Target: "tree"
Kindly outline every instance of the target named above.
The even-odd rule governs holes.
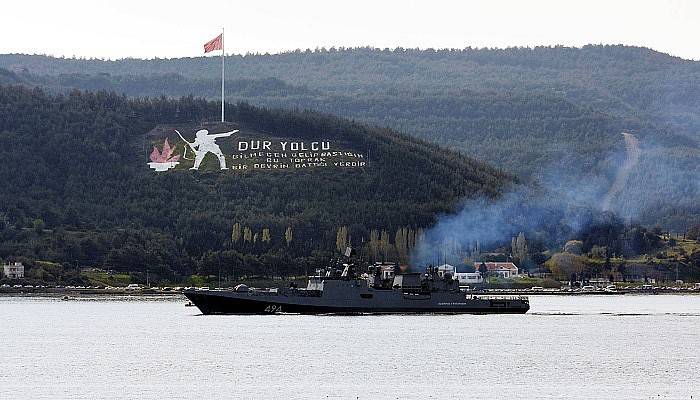
[[[43,220],[41,219],[34,219],[32,222],[32,226],[35,231],[39,234],[42,234],[44,229],[45,229],[45,224]]]
[[[583,242],[579,240],[568,240],[564,246],[564,252],[577,255],[581,255],[582,253]]]
[[[520,232],[517,238],[512,238],[511,245],[512,254],[514,259],[518,265],[523,265],[527,257],[528,253],[527,243],[523,232]]]
[[[487,282],[488,274],[488,269],[485,263],[483,262],[481,262],[478,267],[478,271],[480,272],[482,277],[484,280],[484,282]]]
[[[375,228],[370,231],[370,237],[369,241],[368,246],[370,250],[370,256],[373,261],[376,261],[379,257],[379,250],[380,246],[379,233]]]
[[[231,235],[231,239],[233,243],[237,243],[240,240],[241,236],[241,224],[239,223],[234,223]]]
[[[625,275],[627,268],[625,263],[623,262],[618,265],[616,269],[621,276],[621,278],[623,282],[626,281],[626,277]]]
[[[262,242],[266,243],[270,243],[271,242],[271,238],[270,229],[268,228],[264,228],[262,231],[262,239],[261,237]]]
[[[568,253],[555,253],[545,264],[552,272],[556,279],[563,280],[568,279],[573,274],[579,274],[584,271],[585,267],[584,257]]]
[[[293,238],[293,234],[292,227],[290,226],[288,226],[285,232],[285,239],[287,246],[290,246],[291,243]]]
[[[598,259],[606,259],[608,256],[608,248],[604,246],[600,246],[594,245],[591,249],[591,257]],[[567,251],[566,244],[564,250]],[[570,251],[567,252],[569,252],[573,254],[577,254]]]
[[[348,245],[348,230],[347,226],[342,226],[340,227],[339,227],[336,233],[336,248],[340,253],[344,252]]]
[[[425,233],[423,229],[419,227],[415,233],[413,243],[413,247],[420,245],[424,240],[425,242]]]
[[[700,223],[699,225],[695,225],[691,227],[688,229],[686,237],[691,240],[699,240],[700,242]]]
[[[690,263],[696,268],[700,268],[700,250],[695,250],[690,254],[689,259]]]
[[[250,227],[246,226],[243,231],[243,240],[246,242],[252,242],[253,238],[253,236],[252,231]]]
[[[407,247],[409,250],[415,248],[416,242],[416,231],[412,229],[408,229],[407,242]]]
[[[388,260],[391,256],[391,249],[390,236],[387,230],[382,230],[380,236],[380,247],[383,259]]]
[[[397,253],[401,261],[406,261],[408,258],[409,244],[409,229],[405,227],[398,229],[395,235],[395,239],[394,241]]]

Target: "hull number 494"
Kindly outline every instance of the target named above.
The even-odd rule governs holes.
[[[281,312],[282,307],[279,305],[269,305],[263,310],[266,312],[273,313],[277,312]]]

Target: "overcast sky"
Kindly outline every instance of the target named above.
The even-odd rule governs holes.
[[[700,60],[700,0],[528,0],[398,1],[362,0],[344,1],[322,0],[255,1],[170,0],[166,1],[128,0],[102,1],[96,0],[58,1],[9,0],[3,2],[0,26],[0,53],[32,53],[69,56],[111,58],[137,57],[141,58],[201,56],[203,43],[217,35],[222,26],[226,29],[226,52],[241,54],[249,52],[270,53],[296,49],[338,46],[446,48],[554,45],[580,46],[591,43],[640,45],[689,59]]]

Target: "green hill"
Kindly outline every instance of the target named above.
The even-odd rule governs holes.
[[[351,242],[372,258],[405,257],[420,229],[434,224],[437,214],[450,212],[462,198],[496,197],[516,179],[485,164],[386,129],[373,128],[339,118],[308,112],[294,112],[257,108],[244,103],[227,104],[227,124],[207,123],[218,118],[220,104],[190,97],[174,100],[165,98],[133,100],[107,92],[54,94],[18,86],[0,86],[0,179],[5,187],[0,193],[0,258],[19,257],[76,265],[105,267],[125,271],[146,271],[162,276],[216,273],[223,267],[226,273],[275,275],[301,272],[322,263],[342,245]],[[189,170],[192,160],[181,159],[177,168],[157,173],[147,166],[153,145],[160,150],[165,136],[174,144],[178,155],[184,155],[173,127],[190,137],[200,127],[208,127],[214,132],[239,128],[238,140],[257,138],[304,141],[325,140],[344,151],[362,153],[368,161],[362,168],[323,167],[291,170],[217,170],[214,156],[209,155],[199,172]],[[220,140],[230,166],[233,144]],[[391,247],[398,231],[404,247]]]
[[[626,218],[679,231],[700,222],[700,179],[700,62],[685,60],[644,48],[621,46],[587,46],[580,48],[555,47],[451,50],[375,49],[365,48],[291,52],[277,55],[227,56],[228,101],[244,100],[257,106],[308,109],[339,115],[379,126],[386,126],[499,167],[528,180],[537,179],[542,185],[577,194],[577,198],[596,207],[609,189],[624,157],[625,146],[620,132],[632,132],[640,140],[641,156],[624,187],[612,201],[613,209]],[[106,89],[132,96],[164,96],[201,95],[214,99],[218,97],[219,58],[84,60],[22,55],[0,55],[0,66],[26,85],[36,85],[63,92],[74,88],[94,90]]]

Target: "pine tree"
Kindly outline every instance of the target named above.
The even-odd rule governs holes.
[[[379,233],[376,229],[372,229],[370,232],[370,239],[368,244],[370,251],[370,255],[373,261],[378,259],[379,249]]]
[[[525,261],[527,257],[528,251],[527,245],[524,233],[520,232],[517,238],[513,238],[511,243],[512,247],[512,252],[514,260],[520,265]]]
[[[408,228],[404,227],[398,229],[395,235],[395,239],[394,241],[395,245],[399,258],[403,261],[407,260],[408,256]]]
[[[386,260],[390,258],[390,246],[391,246],[389,233],[385,230],[381,230],[380,241],[380,249],[384,260]]]
[[[425,234],[423,229],[421,228],[419,228],[415,233],[414,243],[414,247],[417,246],[419,246],[425,239]]]
[[[348,244],[348,229],[346,226],[342,226],[338,228],[336,236],[336,248],[339,252],[343,252],[346,248]]]
[[[233,243],[237,243],[240,240],[241,236],[241,223],[237,223],[233,225],[233,227],[231,235],[231,239]]]
[[[293,238],[293,234],[292,227],[290,226],[288,226],[285,232],[285,238],[287,246],[289,246],[291,243]]]
[[[416,244],[416,231],[412,229],[408,229],[407,240],[407,248],[410,250],[414,248]]]
[[[253,237],[252,232],[252,231],[249,227],[245,226],[243,232],[243,240],[246,242],[251,242]]]

